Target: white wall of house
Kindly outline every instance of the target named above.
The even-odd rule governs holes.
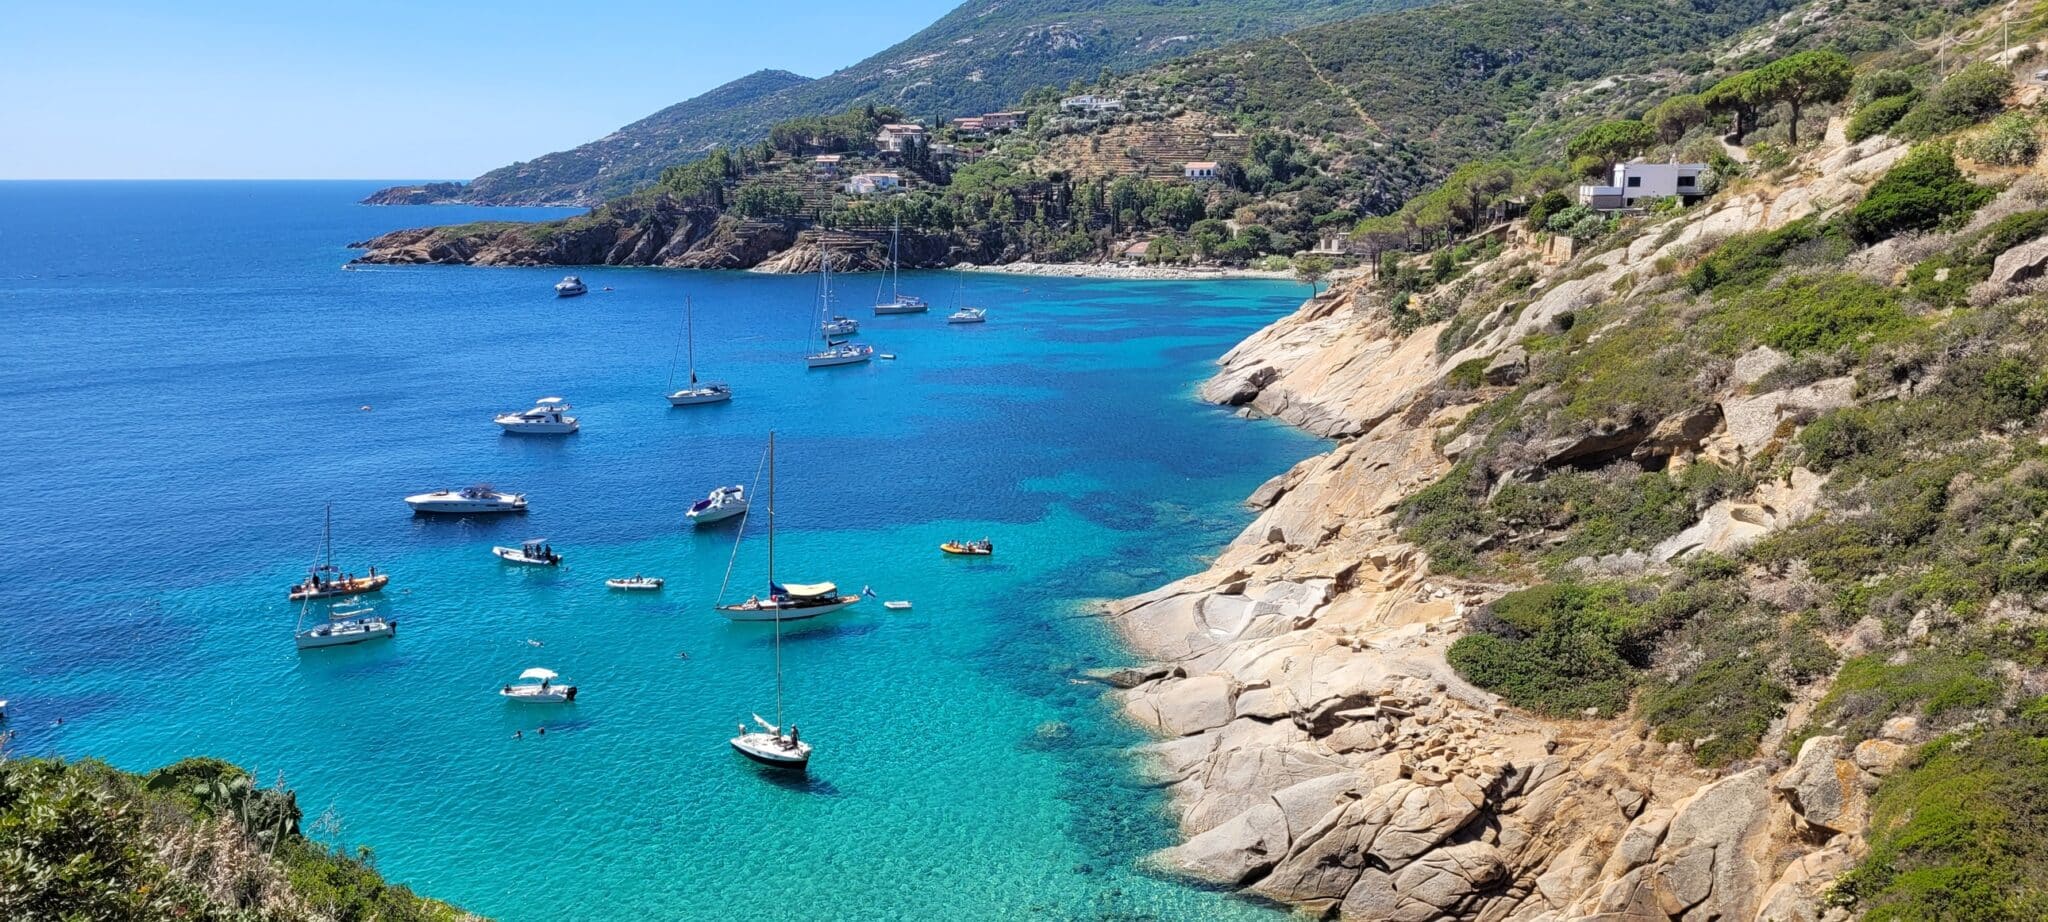
[[[1637,207],[1657,198],[1680,197],[1689,201],[1704,194],[1704,177],[1709,167],[1699,163],[1616,163],[1608,185],[1582,185],[1579,190],[1579,202],[1598,208]]]

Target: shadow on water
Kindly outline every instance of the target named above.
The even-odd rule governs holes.
[[[757,766],[750,763],[746,766],[765,782],[788,791],[816,796],[834,797],[843,796],[843,792],[829,781],[814,774]]]
[[[416,661],[414,657],[392,654],[388,647],[388,641],[378,640],[348,646],[299,651],[299,669],[317,675],[352,679],[402,671]]]
[[[440,537],[453,537],[464,540],[486,535],[495,535],[524,530],[525,513],[504,513],[480,514],[414,512],[412,522],[415,530],[425,534]]]
[[[840,638],[865,636],[879,631],[882,625],[871,621],[856,622],[835,622],[795,628],[785,622],[782,632],[782,642],[791,644],[829,641]],[[763,629],[756,642],[764,646],[772,646],[775,639],[771,623],[749,623],[745,627],[759,627]],[[730,626],[737,629],[743,626],[736,623]]]

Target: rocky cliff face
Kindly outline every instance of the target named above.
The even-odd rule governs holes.
[[[1917,728],[1899,722],[1851,749],[1840,736],[1809,739],[1788,762],[1768,758],[1719,771],[1698,767],[1686,742],[1658,743],[1633,719],[1537,720],[1462,680],[1444,661],[1468,614],[1510,588],[1433,577],[1426,556],[1402,539],[1394,515],[1400,501],[1438,479],[1465,447],[1446,436],[1479,405],[1436,386],[1451,369],[1478,358],[1488,379],[1504,384],[1519,376],[1516,342],[1624,276],[1711,238],[1778,226],[1857,196],[1901,151],[1882,142],[1852,148],[1836,141],[1800,182],[1711,201],[1660,233],[1563,268],[1518,311],[1505,305],[1465,348],[1439,356],[1440,323],[1403,334],[1364,284],[1342,284],[1231,350],[1203,397],[1283,419],[1338,441],[1331,450],[1271,479],[1249,499],[1260,514],[1205,572],[1111,606],[1110,616],[1149,665],[1120,675],[1124,712],[1160,736],[1145,756],[1179,808],[1186,841],[1153,857],[1161,867],[1328,914],[1370,920],[1814,920],[1833,917],[1820,895],[1861,850],[1868,792],[1899,763]],[[1753,355],[1717,405],[1596,435],[1601,452],[1660,451],[1674,463],[1761,448],[1810,408],[1847,399],[1827,382],[1778,393],[1748,393],[1773,358]],[[1820,478],[1797,469],[1713,508],[1660,555],[1729,549],[1811,511]],[[1570,457],[1577,445],[1535,446],[1536,455]]]

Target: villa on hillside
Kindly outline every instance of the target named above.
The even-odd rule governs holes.
[[[1023,127],[1026,121],[1027,115],[1026,111],[1006,111],[1002,112],[986,113],[981,117],[983,129],[989,132],[1014,130]]]
[[[835,178],[839,175],[843,159],[843,155],[833,154],[823,154],[813,158],[814,165],[813,170],[815,176],[821,178]]]
[[[847,193],[854,195],[871,195],[896,191],[901,188],[901,176],[893,172],[858,173],[850,179],[845,188]]]
[[[1579,187],[1578,202],[1600,210],[1616,210],[1635,207],[1657,198],[1678,197],[1688,205],[1702,197],[1702,178],[1709,168],[1704,163],[1654,163],[1633,162],[1614,164],[1611,185],[1586,184]]]
[[[951,124],[958,133],[969,135],[980,135],[986,133],[985,117],[959,117],[951,120]]]
[[[1111,111],[1122,111],[1124,102],[1119,98],[1106,97],[1090,94],[1065,97],[1061,102],[1062,109],[1092,113],[1101,113]]]
[[[1184,178],[1193,181],[1213,181],[1218,178],[1219,163],[1211,161],[1186,162],[1184,169]]]
[[[892,123],[883,125],[875,138],[875,142],[881,153],[900,154],[926,135],[924,126],[917,124]]]

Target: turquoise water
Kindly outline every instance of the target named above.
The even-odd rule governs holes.
[[[1124,750],[1139,741],[1077,672],[1124,659],[1086,603],[1148,589],[1193,569],[1247,521],[1240,498],[1318,444],[1281,426],[1241,420],[1191,399],[1213,356],[1299,302],[1298,285],[1119,282],[908,274],[904,284],[945,307],[962,297],[991,309],[987,326],[946,327],[939,317],[868,318],[872,277],[846,278],[841,305],[895,362],[815,372],[802,368],[811,279],[591,268],[589,297],[555,301],[556,270],[406,268],[342,271],[347,242],[395,226],[550,212],[352,206],[377,183],[0,183],[0,383],[16,408],[0,503],[0,698],[11,698],[15,751],[99,757],[138,770],[197,753],[229,758],[293,785],[310,816],[332,808],[343,843],[372,846],[385,874],[503,920],[736,917],[761,896],[788,918],[1270,918],[1272,911],[1139,872],[1137,857],[1172,840],[1163,800],[1135,782]],[[769,428],[779,431],[778,573],[915,601],[901,614],[871,602],[785,634],[788,714],[818,748],[808,780],[773,779],[726,748],[734,723],[774,707],[769,628],[730,625],[711,611],[733,549],[731,528],[692,533],[681,511],[711,485],[753,481]],[[297,610],[282,594],[318,550],[321,506],[332,500],[341,564],[394,575],[378,609],[402,623],[396,641],[302,654],[290,642]],[[401,496],[481,480],[530,494],[528,516],[487,521],[413,518]],[[663,402],[684,296],[696,300],[699,365],[738,394],[730,405],[672,410]],[[574,402],[586,431],[560,440],[500,436],[489,418],[547,393]],[[583,687],[577,704],[555,709],[507,705],[492,692],[527,666],[549,666]],[[567,556],[559,572],[500,565],[487,548],[539,534]],[[728,596],[758,591],[764,560],[755,517]],[[669,579],[660,595],[607,592],[602,579],[637,572]],[[989,535],[994,559],[943,558],[940,540]]]

